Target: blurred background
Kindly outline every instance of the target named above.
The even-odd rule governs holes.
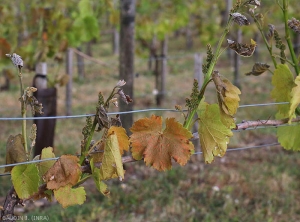
[[[111,107],[110,112],[159,108],[174,109],[175,105],[185,106],[185,99],[190,95],[194,78],[198,79],[200,84],[202,79],[202,65],[205,61],[207,44],[211,44],[213,51],[224,29],[230,10],[236,1],[226,0],[205,1],[201,0],[98,0],[53,0],[49,1],[27,0],[16,1],[1,0],[0,11],[0,117],[20,117],[19,83],[17,70],[5,54],[17,53],[24,59],[23,78],[25,87],[34,85],[42,91],[55,88],[55,93],[50,96],[55,101],[54,105],[46,99],[44,106],[56,111],[44,114],[61,116],[90,114],[94,113],[100,90],[106,98],[119,79],[125,79],[129,88],[125,92],[133,98],[134,102],[129,106]],[[204,164],[201,155],[194,155],[189,163],[183,167],[174,166],[172,170],[165,172],[158,172],[145,166],[140,162],[126,164],[125,180],[121,182],[112,180],[108,182],[112,198],[107,198],[98,193],[92,182],[85,183],[88,194],[86,203],[81,206],[74,206],[64,209],[54,201],[50,203],[38,201],[16,209],[16,215],[49,215],[51,221],[300,221],[300,211],[299,189],[300,185],[300,155],[295,152],[287,151],[277,145],[276,128],[264,128],[235,132],[229,144],[229,148],[259,147],[258,148],[229,152],[222,158],[218,158],[211,165]],[[272,73],[265,73],[260,76],[245,76],[256,62],[268,63],[274,69],[270,57],[256,26],[245,8],[244,13],[251,23],[249,26],[233,25],[227,37],[232,40],[249,44],[251,38],[257,42],[256,51],[251,58],[238,57],[233,51],[224,50],[216,66],[221,75],[232,81],[242,91],[240,105],[253,104],[264,104],[275,102],[270,98]],[[81,131],[85,124],[85,117],[70,119],[58,119],[54,124],[52,141],[56,157],[65,154],[75,154],[80,152]],[[281,35],[284,30],[281,10],[276,0],[264,0],[254,12],[263,14],[264,32],[268,33],[268,24],[273,24]],[[276,105],[239,108],[236,117],[236,123],[246,120],[266,120],[275,118]],[[5,164],[6,141],[9,136],[21,133],[21,120],[2,120],[0,124],[0,165]],[[152,111],[140,112],[122,118],[127,129],[134,120],[154,114],[165,117],[175,117],[182,123],[184,119],[181,113],[173,112]],[[11,185],[10,176],[0,176],[0,203],[2,204]],[[298,18],[300,7],[297,0],[290,0],[289,18]],[[206,101],[212,103],[217,101],[214,86],[209,85],[205,94]],[[296,53],[299,56],[300,35],[291,34]],[[44,127],[48,129],[43,138],[50,132],[49,125],[45,122]]]

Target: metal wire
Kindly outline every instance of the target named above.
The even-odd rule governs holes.
[[[238,151],[246,150],[251,149],[263,148],[267,147],[281,145],[278,143],[271,143],[273,144],[268,144],[253,146],[246,147],[234,148],[229,148],[228,147],[227,152]],[[43,162],[52,160],[56,160],[60,158],[58,157],[54,158],[50,158],[48,159],[36,160],[32,161],[24,162],[17,163],[4,165],[0,166],[0,168],[3,168],[13,166],[28,164]],[[12,174],[8,173],[2,173],[4,174],[0,174],[0,178],[2,176],[7,176]],[[203,153],[202,152],[195,152],[194,155],[198,155]]]
[[[248,147],[232,148],[228,148],[226,152],[239,151],[251,149],[263,148],[267,147],[280,145],[280,143],[271,143],[273,144],[268,144],[253,146]],[[199,152],[195,152],[196,155],[204,153],[200,151]]]
[[[1,121],[23,120],[29,120],[48,119],[60,119],[79,118],[93,116],[95,116],[95,114],[82,114],[84,115],[78,115],[64,116],[60,116],[40,117],[28,117],[24,118],[20,117],[1,117],[0,120]],[[151,112],[155,111],[170,112],[185,112],[188,110],[184,110],[180,111],[175,109],[167,109],[151,108],[153,109],[136,110],[121,112],[115,112],[107,113],[107,115],[112,115],[121,114],[119,115],[132,113]],[[256,107],[264,106],[281,105],[287,104],[290,102],[280,102],[276,103],[271,103],[259,104],[255,104],[243,105],[239,106],[239,108]]]
[[[19,165],[23,165],[35,163],[46,162],[44,161],[58,160],[59,158],[60,157],[56,157],[54,158],[50,158],[39,160],[34,160],[25,162],[21,162],[12,164],[0,165],[0,168],[11,167]]]

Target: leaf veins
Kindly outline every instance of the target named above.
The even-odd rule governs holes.
[[[144,158],[146,165],[151,166],[156,169],[160,171],[171,169],[172,166],[171,159],[172,158],[181,165],[185,165],[190,157],[192,152],[194,151],[194,146],[189,140],[192,136],[192,134],[173,118],[166,119],[166,128],[162,131],[162,117],[152,115],[151,118],[146,118],[136,121],[130,130],[133,134],[131,135],[130,139],[132,146],[132,156],[137,160]]]

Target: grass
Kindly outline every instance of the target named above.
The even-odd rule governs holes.
[[[158,173],[151,169],[140,164],[127,164],[127,173],[124,182],[110,181],[111,197],[105,198],[96,192],[95,187],[89,183],[85,185],[88,191],[88,202],[82,206],[76,206],[70,207],[65,210],[58,205],[29,212],[29,215],[48,215],[52,221],[246,221],[296,221],[300,219],[299,200],[297,196],[300,179],[299,166],[299,154],[285,151],[277,147],[257,150],[228,153],[224,158],[218,159],[211,165],[206,165],[196,160],[184,167],[175,166],[172,170],[162,173]]]
[[[97,192],[93,184],[89,181],[85,184],[88,194],[86,203],[81,206],[74,206],[63,210],[60,205],[54,203],[49,207],[38,208],[24,212],[25,215],[48,215],[51,221],[222,221],[295,221],[300,220],[299,184],[300,184],[299,153],[286,151],[278,146],[250,151],[229,152],[221,159],[217,158],[213,164],[205,165],[202,160],[195,157],[184,167],[175,166],[171,171],[159,173],[145,166],[141,163],[128,164],[124,182],[110,181],[111,198],[105,198]],[[100,90],[106,96],[118,80],[117,58],[113,56],[107,56],[100,59],[112,65],[108,67],[102,67],[96,64],[86,64],[86,78],[82,80],[74,79],[73,88],[73,114],[93,113],[97,102],[97,95]],[[185,98],[189,96],[194,76],[193,57],[191,53],[187,56],[169,61],[169,71],[167,79],[167,88],[168,92],[163,108],[173,108],[177,103],[184,108]],[[81,130],[85,123],[85,118],[68,120],[57,120],[55,140],[55,152],[57,156],[69,153],[74,154],[80,150]],[[265,103],[272,101],[270,97],[271,85],[271,74],[264,74],[259,77],[249,77],[241,76],[242,93],[241,98],[241,104]],[[152,92],[154,88],[154,76],[147,70],[147,60],[137,60],[136,65],[136,73],[140,74],[135,80],[135,109],[142,109],[155,107],[155,100]],[[275,141],[275,129],[257,129],[257,130],[237,132],[231,140],[230,147],[240,147],[271,143]],[[17,77],[12,82],[12,90],[0,93],[0,100],[3,105],[0,108],[0,117],[20,116],[18,97]],[[274,106],[238,109],[237,122],[244,120],[258,120],[274,118]],[[14,121],[1,122],[0,133],[0,163],[5,164],[5,146],[8,136],[20,133],[21,122]],[[225,54],[217,67],[222,75],[232,80],[232,71]],[[58,88],[58,115],[65,115],[65,87]],[[0,194],[2,203],[10,185],[9,177],[0,177]],[[250,71],[254,61],[250,59],[246,60],[241,59],[241,74]],[[206,101],[216,101],[214,87],[209,85],[206,95]],[[168,113],[154,112],[164,117],[177,117],[182,123],[183,119],[181,113]],[[24,75],[25,85],[30,85],[34,74],[25,71]],[[151,115],[153,113],[140,113],[133,116],[136,119]],[[50,67],[49,74],[58,67]],[[63,66],[58,72],[64,74]],[[177,53],[174,47],[170,53]],[[117,111],[116,107],[110,111]],[[109,46],[105,45],[106,51]]]

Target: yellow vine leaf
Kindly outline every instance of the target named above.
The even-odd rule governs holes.
[[[143,157],[146,165],[151,166],[160,171],[171,169],[172,165],[171,158],[181,165],[185,165],[194,151],[194,146],[189,140],[192,136],[192,134],[173,118],[166,119],[166,128],[162,131],[162,117],[152,115],[151,118],[144,118],[139,120],[135,122],[130,130],[133,134],[131,135],[130,140],[132,146],[132,150],[131,148],[133,158],[140,161]]]
[[[40,177],[43,177],[48,170],[52,167],[55,162],[55,160],[48,160],[50,161],[41,162],[37,163],[37,165],[39,172]],[[55,156],[53,152],[53,148],[51,147],[47,147],[42,149],[41,155],[37,156],[40,157],[37,159],[45,159],[54,158]]]
[[[227,144],[229,143],[229,139],[233,134],[231,130],[224,125],[221,120],[219,106],[215,104],[210,105],[205,102],[201,102],[198,110],[199,124],[199,128],[198,133],[199,133],[201,148],[203,153],[204,159],[206,163],[211,163],[215,156],[222,157],[225,153],[227,149]]]
[[[67,185],[75,185],[78,181],[81,175],[81,171],[80,166],[78,163],[79,159],[75,156],[71,155],[62,155],[47,172],[44,176],[43,178],[44,180],[47,184],[47,188],[49,189],[53,189],[55,190]]]
[[[10,135],[7,141],[6,146],[6,164],[11,164],[21,162],[25,162],[26,160],[26,153],[24,147],[24,142],[23,138],[21,134],[19,134],[15,136]],[[8,172],[12,170],[13,167],[11,166],[9,167],[5,167],[5,168],[4,172]]]
[[[297,107],[300,103],[300,76],[297,76],[295,80],[295,82],[296,86],[292,89],[291,93],[291,97],[289,113],[289,122],[290,124],[292,120],[295,116],[296,118],[295,111]]]
[[[239,95],[242,92],[227,79],[225,78],[221,78],[221,77],[217,71],[215,71],[212,76],[212,78],[215,84],[217,91],[217,95],[220,108],[228,115],[232,116],[236,113],[237,109],[239,106],[239,102],[240,100]]]
[[[126,133],[126,131],[124,128],[115,126],[111,126],[113,127],[110,127],[107,134],[109,135],[111,134],[115,134],[117,137],[119,148],[121,155],[125,152],[123,151],[128,151],[130,142],[129,143],[129,138]],[[104,152],[97,152],[93,153],[92,156],[94,162],[102,162]],[[97,142],[99,147],[98,150],[100,151],[104,151],[105,143],[105,141],[101,140]]]
[[[126,151],[128,151],[129,147],[129,138],[126,133],[126,130],[122,127],[113,126],[109,128],[108,133],[108,134],[112,134],[114,133],[117,137],[118,142],[119,146],[119,148],[121,155],[124,153],[124,149]]]
[[[296,151],[300,151],[300,142],[299,138],[300,132],[300,125],[293,125],[289,126],[278,127],[277,132],[278,141],[285,149],[290,150]]]
[[[120,149],[117,136],[114,132],[108,136],[105,144],[103,157],[102,160],[102,164],[100,168],[100,176],[101,180],[106,180],[112,178],[119,177],[120,181],[124,179],[124,172],[120,150]]]
[[[54,190],[54,195],[57,201],[61,204],[63,208],[74,205],[80,205],[84,203],[86,199],[86,193],[83,187],[73,188],[72,189],[71,185],[67,185],[65,186],[60,188],[56,190]]]
[[[291,100],[291,92],[293,88],[295,85],[293,75],[289,68],[286,64],[279,64],[272,77],[272,84],[274,87],[271,93],[272,98],[277,102],[290,102]],[[289,116],[290,106],[289,104],[284,104],[282,105],[278,105],[278,116],[279,114],[282,118],[286,118]]]

